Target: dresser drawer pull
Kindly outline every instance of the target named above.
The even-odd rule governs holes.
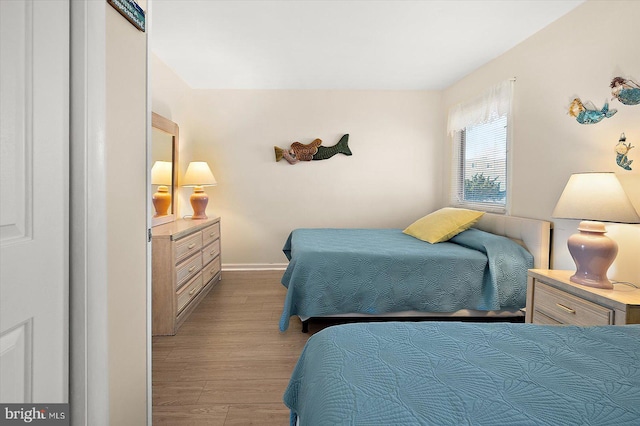
[[[210,235],[210,237],[212,237],[216,235],[215,232],[211,232]]]
[[[211,269],[210,272],[211,276],[212,275],[216,272],[214,269]]]
[[[196,267],[198,265],[195,265],[191,266],[188,270],[188,272],[192,272]]]
[[[210,252],[210,256],[211,254],[213,256],[216,252],[216,250],[211,250]]]
[[[189,294],[190,296],[194,294],[194,292],[198,289],[196,288],[192,288],[194,289],[190,290]]]
[[[189,250],[194,248],[196,245],[197,244],[193,243],[189,245],[188,248]]]
[[[556,306],[566,312],[571,314],[575,314],[576,311],[575,310],[568,307],[559,303],[556,303]]]

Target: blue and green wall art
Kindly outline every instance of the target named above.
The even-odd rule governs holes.
[[[609,103],[605,101],[603,107],[599,109],[590,101],[583,102],[579,97],[573,99],[569,106],[569,115],[576,118],[576,121],[581,124],[597,124],[605,118],[610,118],[616,114],[617,110],[609,107]],[[620,77],[614,77],[610,84],[611,92],[612,96],[611,100],[616,100],[625,105],[629,106],[640,105],[640,85],[633,80]]]
[[[619,77],[615,77],[612,81],[610,85],[612,92],[613,99],[616,99],[625,105],[640,105],[640,86],[632,80]]]
[[[569,115],[576,118],[576,121],[581,124],[597,124],[605,118],[610,118],[617,113],[617,109],[610,109],[607,101],[601,109],[596,108],[594,104],[591,101],[583,102],[579,98],[575,98],[571,103],[569,107]]]
[[[626,138],[625,133],[622,133],[618,142],[615,148],[616,156],[616,161],[617,165],[626,170],[632,170],[631,165],[633,162],[633,160],[629,160],[627,154],[634,146],[631,145],[631,143],[626,143]]]

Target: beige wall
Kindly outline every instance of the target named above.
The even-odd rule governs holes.
[[[610,80],[617,75],[640,81],[640,58],[636,46],[640,36],[640,27],[637,22],[640,11],[640,1],[589,1],[511,50],[444,91],[444,112],[454,104],[503,79],[516,77],[514,101],[513,150],[512,214],[552,220],[555,226],[553,262],[556,269],[573,269],[573,263],[566,247],[567,237],[576,231],[577,221],[551,219],[552,211],[571,173],[586,171],[615,171],[622,179],[629,180],[640,177],[640,149],[632,150],[629,157],[636,160],[631,173],[616,166],[614,149],[621,132],[625,132],[628,142],[640,147],[640,106],[625,106],[617,101],[611,101]],[[618,241],[620,248],[618,259],[610,271],[610,278],[640,282],[640,264],[637,257],[640,250],[640,225],[615,225],[608,225],[609,235]],[[567,113],[569,104],[574,97],[591,101],[601,108],[606,99],[618,112],[615,116],[596,125],[580,125]]]
[[[439,142],[443,130],[440,118],[440,93],[424,91],[313,91],[191,90],[160,61],[154,58],[151,71],[153,110],[174,118],[181,128],[181,171],[185,170],[189,161],[208,161],[219,185],[205,189],[210,199],[206,214],[222,216],[222,241],[223,263],[228,267],[241,266],[258,267],[287,263],[281,249],[290,231],[297,227],[405,227],[414,220],[439,207],[442,148]],[[331,159],[291,165],[285,161],[275,162],[274,145],[287,149],[292,142],[310,143],[315,138],[322,138],[324,147],[334,145],[345,132],[350,134],[349,145],[353,153],[350,157],[339,154]],[[193,213],[188,201],[190,188],[181,190],[181,216]],[[180,92],[190,93],[190,101],[185,103]],[[189,136],[182,136],[186,128]]]
[[[137,30],[114,9],[107,6],[106,15],[106,129],[107,213],[108,297],[110,416],[110,425],[146,425],[146,379],[146,234],[146,125],[146,34]]]
[[[640,56],[635,53],[634,44],[640,37],[640,28],[634,20],[640,13],[640,1],[589,1],[505,54],[441,92],[255,91],[193,91],[174,75],[152,85],[154,110],[169,106],[179,112],[181,131],[187,129],[191,137],[182,143],[182,171],[190,160],[208,160],[220,185],[206,190],[210,196],[209,213],[223,215],[223,264],[279,263],[285,261],[279,251],[288,231],[299,226],[377,226],[401,227],[421,214],[448,204],[449,144],[444,125],[449,107],[504,79],[516,77],[514,107],[514,134],[511,214],[550,220],[555,225],[553,267],[567,269],[574,267],[564,242],[577,226],[575,221],[551,219],[552,210],[571,172],[615,170],[636,194],[636,205],[640,207],[639,181],[640,159],[630,173],[616,166],[613,149],[622,131],[635,146],[640,146],[640,107],[623,106],[615,100],[609,103],[619,111],[614,117],[596,125],[581,125],[567,114],[569,102],[576,96],[600,106],[611,97],[608,85],[612,77],[620,75],[640,81]],[[337,141],[342,132],[350,132],[354,156],[292,166],[273,162],[272,144],[285,147],[296,139],[306,143],[319,136],[327,146]],[[621,249],[610,274],[614,279],[640,281],[640,265],[636,260],[640,238],[640,226],[609,224],[609,234],[617,240]],[[153,63],[164,76],[172,74],[159,60]],[[188,201],[182,202],[181,214],[191,213]],[[182,200],[187,200],[190,191],[181,189]],[[187,101],[178,94],[190,93]],[[634,149],[630,158],[639,158]]]
[[[207,189],[211,199],[208,211],[222,216],[223,263],[228,264],[286,263],[281,250],[290,230],[300,227],[403,227],[436,208],[440,197],[437,181],[441,171],[441,148],[437,141],[442,130],[438,118],[439,94],[428,92],[309,91],[194,91],[192,159],[209,161],[219,186]],[[323,139],[323,146],[334,146],[345,132],[350,134],[349,145],[353,153],[350,157],[339,154],[330,159],[289,165],[285,160],[275,163],[274,145],[287,149],[292,142],[308,143],[317,138]]]

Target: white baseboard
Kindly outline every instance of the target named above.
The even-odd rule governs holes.
[[[268,263],[266,264],[222,264],[222,271],[257,271],[280,270],[284,271],[288,265],[287,263],[278,264],[280,263]]]

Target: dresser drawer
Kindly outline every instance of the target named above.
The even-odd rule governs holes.
[[[191,278],[197,274],[202,268],[203,264],[202,257],[202,253],[197,253],[192,257],[187,259],[181,264],[176,267],[176,289],[178,289]]]
[[[221,224],[217,223],[213,225],[206,228],[202,230],[203,246],[205,246],[210,243],[220,238],[220,225]]]
[[[567,324],[584,326],[613,324],[613,310],[580,298],[537,281],[533,297],[534,303],[533,322],[549,324],[553,321],[563,324]]]
[[[204,267],[202,273],[204,284],[208,283],[211,279],[215,277],[217,273],[221,271],[221,265],[220,258],[218,255],[214,260]]]
[[[199,274],[191,281],[177,292],[177,312],[179,313],[183,310],[190,300],[194,298],[202,288],[203,284],[203,279],[201,274]]]
[[[219,256],[220,252],[220,248],[219,241],[216,241],[208,246],[204,247],[202,251],[203,261],[203,265],[207,265],[210,262],[216,257]]]
[[[189,236],[178,240],[177,240],[174,247],[175,253],[176,264],[188,257],[192,254],[198,252],[202,247],[202,233],[199,231]]]

